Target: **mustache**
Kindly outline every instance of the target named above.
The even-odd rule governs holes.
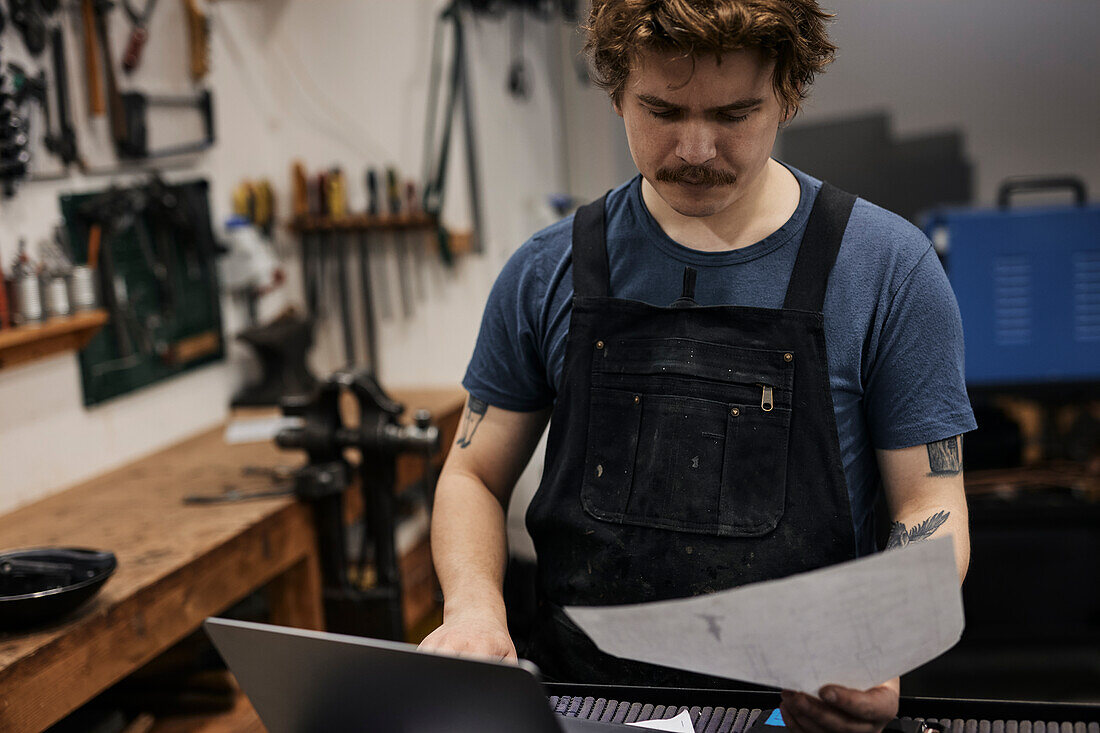
[[[659,181],[675,183],[681,181],[712,186],[733,185],[736,181],[736,176],[729,171],[717,170],[703,166],[682,165],[674,168],[667,167],[658,169],[655,177]]]

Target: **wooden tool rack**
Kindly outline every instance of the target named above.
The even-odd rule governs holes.
[[[271,442],[228,445],[224,441],[222,426],[111,472],[0,517],[0,534],[5,548],[57,545],[88,547],[115,552],[119,568],[96,597],[70,617],[26,633],[0,633],[0,731],[41,731],[137,670],[196,630],[207,616],[219,614],[258,589],[266,591],[273,624],[323,629],[320,574],[311,508],[289,496],[211,505],[187,505],[182,500],[186,495],[218,493],[231,488],[246,492],[270,488],[270,477],[245,475],[243,466],[276,466],[301,463],[301,455],[280,450]],[[465,393],[456,388],[393,390],[393,396],[411,409],[431,409],[441,430],[445,453],[457,429]],[[401,560],[407,591],[406,614],[423,615],[435,602],[426,538]],[[221,731],[263,730],[244,696],[230,713],[189,720],[185,726],[159,719],[153,731],[190,730]],[[409,485],[422,475],[423,462],[404,456],[398,462],[398,485]],[[357,500],[355,487],[346,496]]]
[[[301,254],[300,260],[302,281],[305,285],[307,309],[312,317],[316,315],[318,297],[313,286],[323,269],[326,260],[339,262],[336,287],[340,297],[340,323],[347,365],[361,363],[356,354],[356,329],[353,323],[350,272],[352,268],[350,258],[353,248],[357,256],[367,364],[376,374],[379,370],[377,340],[378,319],[375,310],[370,260],[372,255],[384,253],[389,246],[397,247],[397,257],[406,257],[415,248],[434,257],[440,257],[437,235],[440,225],[437,218],[421,212],[415,213],[369,215],[357,214],[338,217],[307,215],[297,216],[288,223],[289,230],[298,236]],[[473,248],[473,233],[448,231],[448,248],[451,258],[469,254]],[[408,311],[407,293],[403,293],[403,307]],[[402,289],[410,287],[410,283],[398,282]]]

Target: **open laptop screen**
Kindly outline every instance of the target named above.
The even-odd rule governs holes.
[[[270,733],[300,733],[310,731],[384,731],[388,733],[483,733],[487,731],[521,731],[533,733],[560,733],[564,731],[603,731],[621,726],[558,717],[549,708],[544,691],[536,678],[537,670],[527,662],[522,666],[443,656],[420,651],[408,644],[210,617],[203,625]]]

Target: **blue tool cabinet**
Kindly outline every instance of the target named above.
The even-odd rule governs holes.
[[[1100,206],[1084,204],[1083,200],[1076,206],[980,210],[941,210],[930,215],[924,229],[940,251],[961,312],[966,346],[966,378],[969,386],[1019,386],[1071,382],[1100,382]]]

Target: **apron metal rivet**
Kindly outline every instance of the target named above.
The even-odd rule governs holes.
[[[639,404],[640,402],[640,396],[638,395],[634,395],[633,399],[633,403],[635,404]]]
[[[596,348],[599,349],[603,349],[604,347],[604,341],[600,340],[596,342]]]
[[[785,353],[783,357],[785,362],[791,362],[793,359],[793,354],[789,353]]]
[[[740,411],[738,410],[740,409],[735,407],[730,409],[730,414],[735,417],[739,416]]]

